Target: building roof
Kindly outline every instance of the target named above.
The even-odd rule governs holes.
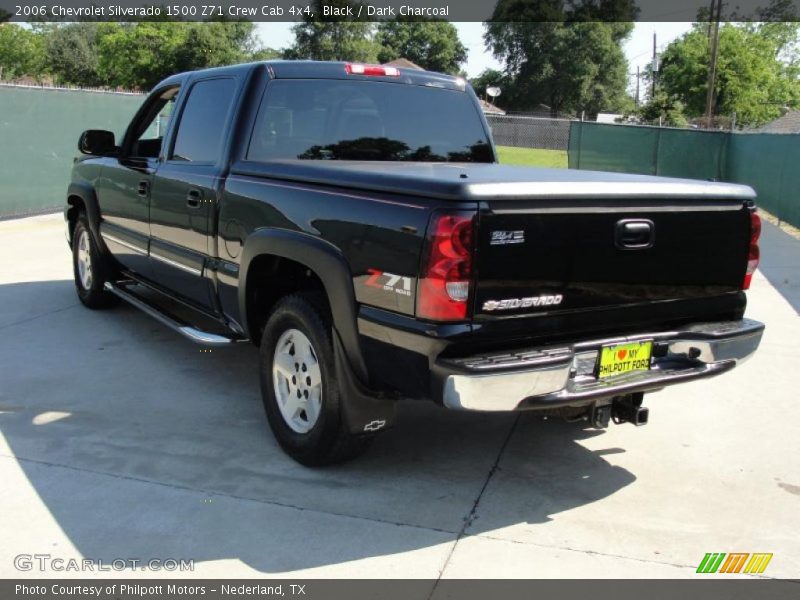
[[[597,114],[596,121],[598,123],[614,124],[622,120],[624,115],[617,113],[607,113],[601,112]]]
[[[800,133],[800,110],[789,110],[787,113],[758,129],[757,132],[770,133]]]
[[[405,68],[421,70],[426,70],[409,60],[401,57],[386,63],[383,63],[384,66],[391,66],[401,68]]]
[[[483,99],[479,98],[480,104],[482,109],[485,114],[504,115],[506,114],[506,112],[493,104]]]

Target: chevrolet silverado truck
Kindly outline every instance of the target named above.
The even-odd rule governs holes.
[[[744,316],[747,289],[758,262],[760,223],[749,186],[598,172],[501,166],[475,93],[462,79],[430,72],[364,64],[274,60],[173,75],[154,87],[118,144],[112,132],[91,129],[82,134],[68,190],[65,217],[79,301],[95,310],[122,298],[193,341],[210,347],[248,341],[260,348],[260,384],[268,422],[283,450],[304,465],[319,465],[350,459],[364,450],[375,435],[393,425],[398,399],[427,399],[454,411],[534,411],[603,428],[611,421],[645,424],[649,413],[642,403],[644,393],[728,372],[756,350],[765,326]]]

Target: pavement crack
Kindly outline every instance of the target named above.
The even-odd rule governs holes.
[[[586,554],[591,555],[629,560],[640,562],[671,566],[679,568],[696,568],[696,565],[684,564],[652,559],[643,558],[598,551],[589,549],[576,548],[554,544],[545,544],[521,540],[510,539],[482,533],[475,536],[478,537],[503,542],[515,544],[533,546],[543,548]]]
[[[501,445],[493,463],[486,476],[482,486],[474,501],[470,511],[466,516],[454,542],[451,547],[440,570],[439,575],[428,597],[429,600],[433,597],[440,581],[451,560],[456,548],[458,544],[465,535],[468,529],[477,518],[477,511],[481,500],[490,483],[498,469],[500,461],[515,431],[520,418],[518,413],[514,419]]]
[[[452,530],[383,519],[302,506],[275,500],[268,500],[207,489],[131,476],[112,473],[35,459],[0,453],[0,458],[4,458],[54,468],[59,468],[68,470],[158,486],[172,489],[237,500],[253,502],[265,505],[296,510],[337,517],[347,518],[374,523],[404,527],[452,535],[457,532]]]
[[[28,323],[39,319],[45,317],[65,311],[78,306],[78,302],[59,308],[43,313],[18,321],[5,324],[0,326],[0,330],[2,330],[19,325]]]

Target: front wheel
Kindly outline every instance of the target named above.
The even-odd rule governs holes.
[[[115,296],[104,290],[104,286],[108,270],[107,262],[101,254],[91,233],[85,214],[80,214],[73,233],[72,245],[74,278],[77,293],[81,302],[86,306],[93,309],[104,308],[114,305],[118,300]]]
[[[278,302],[264,329],[260,350],[260,368],[262,397],[270,427],[283,450],[296,461],[307,466],[317,466],[342,462],[361,454],[369,445],[370,437],[350,434],[344,425],[341,408],[342,398],[336,377],[334,357],[331,338],[332,331],[330,318],[321,297],[315,294],[297,294],[286,297]]]

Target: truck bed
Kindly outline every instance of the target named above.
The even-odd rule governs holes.
[[[628,198],[670,200],[753,200],[756,194],[750,187],[734,184],[606,172],[507,166],[494,163],[443,163],[303,160],[276,160],[268,163],[241,162],[235,167],[234,172],[302,182],[405,194],[446,200],[465,201],[547,199],[583,199],[588,200]]]
[[[741,290],[747,257],[753,189],[741,185],[601,172],[511,167],[495,164],[322,161],[289,160],[258,164],[244,162],[234,166],[234,173],[268,179],[301,182],[322,189],[340,189],[412,198],[418,204],[451,202],[454,209],[476,210],[474,271],[469,314],[475,332],[467,346],[485,347],[484,341],[529,343],[532,338],[564,338],[609,331],[634,332],[643,328],[682,324],[698,320],[740,318],[747,302]],[[618,227],[627,222],[650,224],[651,247],[620,247]]]

